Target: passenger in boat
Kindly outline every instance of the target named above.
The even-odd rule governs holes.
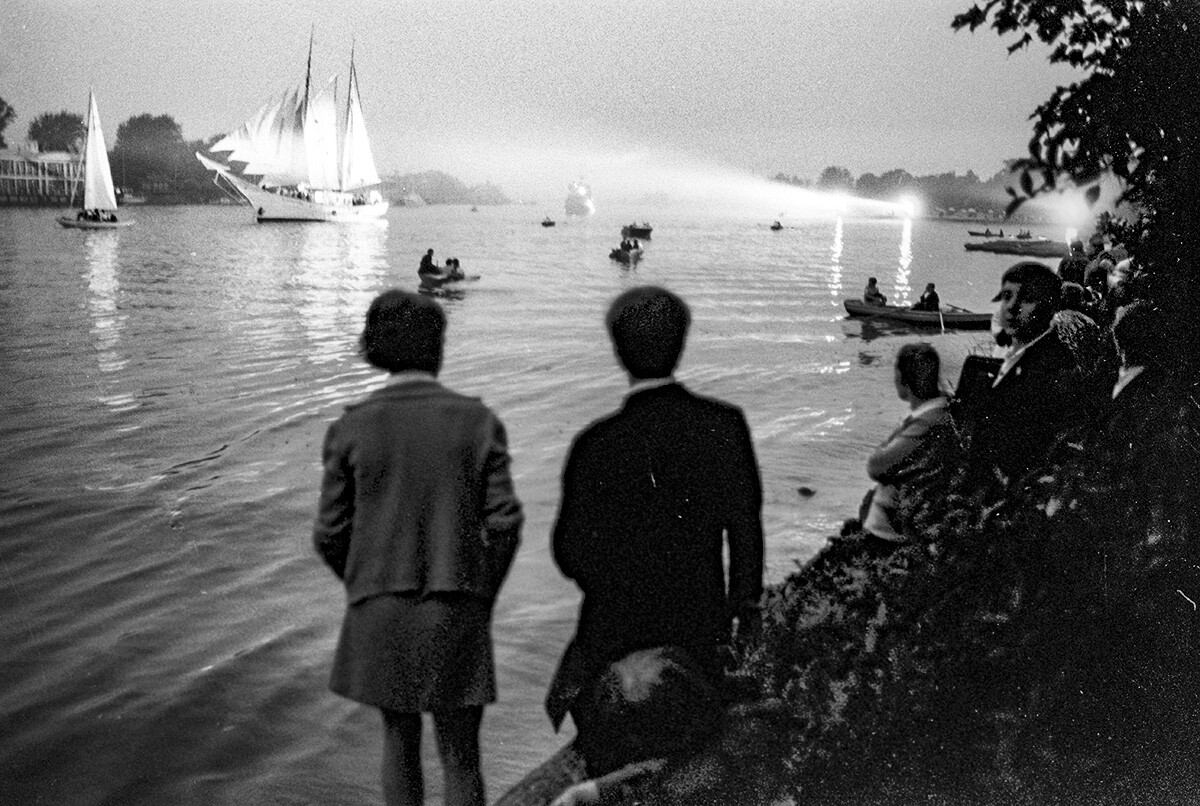
[[[448,258],[446,264],[446,269],[447,279],[452,280],[462,280],[465,276],[461,269],[458,258]]]
[[[431,247],[422,258],[419,265],[418,272],[419,277],[423,279],[427,277],[437,277],[441,275],[441,271],[436,265],[433,259],[434,251]]]
[[[935,289],[935,284],[931,282],[927,284],[926,289],[919,299],[917,303],[912,306],[913,310],[936,312],[940,310],[940,299]]]
[[[552,535],[552,557],[562,573],[578,585],[584,594],[576,634],[564,652],[546,700],[546,709],[556,730],[570,712],[578,732],[577,745],[588,763],[605,758],[595,710],[586,695],[606,666],[632,651],[671,644],[685,650],[715,683],[721,679],[724,647],[738,634],[750,634],[757,630],[763,568],[762,489],[752,439],[743,411],[732,405],[692,393],[672,376],[683,350],[691,317],[687,304],[674,293],[657,286],[639,286],[623,292],[610,305],[605,322],[619,363],[631,386],[622,408],[590,424],[572,442],[562,475],[562,496]],[[728,550],[728,575],[721,555]]]
[[[425,795],[420,750],[423,713],[432,713],[444,779],[445,804],[485,806],[478,737],[484,706],[496,700],[496,688],[490,627],[493,603],[514,557],[524,516],[513,488],[505,426],[479,399],[451,391],[437,381],[443,355],[446,316],[435,300],[394,289],[377,296],[368,309],[359,349],[367,362],[390,373],[389,383],[350,407],[328,428],[322,452],[324,469],[312,540],[318,553],[346,586],[347,605],[329,683],[334,693],[381,710],[384,731],[382,777],[385,802],[391,806],[422,806]]]
[[[961,439],[949,410],[949,401],[940,384],[940,358],[935,348],[926,342],[902,345],[896,356],[893,378],[897,395],[910,406],[910,412],[896,429],[872,453],[867,462],[867,475],[876,483],[862,527],[879,548],[889,550],[919,531],[921,525],[929,522],[932,508],[944,500],[952,473],[961,465]]]
[[[1088,419],[1085,413],[1099,404],[1085,390],[1077,360],[1051,325],[1061,297],[1061,281],[1047,265],[1033,261],[1019,261],[1003,273],[1000,291],[992,301],[999,302],[997,339],[1009,343],[991,381],[982,387],[964,384],[967,364],[957,392],[958,404],[969,439],[966,486],[968,493],[986,499],[994,498],[1043,459],[1057,436],[1070,424]]]
[[[885,295],[880,292],[877,286],[877,278],[871,276],[868,280],[863,293],[863,301],[869,304],[881,306],[886,305],[887,299]]]

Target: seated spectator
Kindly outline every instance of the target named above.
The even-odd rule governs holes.
[[[919,310],[935,312],[940,310],[940,299],[935,289],[935,284],[931,282],[927,284],[926,288],[916,304],[912,306],[912,310]]]
[[[872,305],[886,305],[887,299],[885,295],[880,292],[877,286],[877,278],[870,277],[864,289],[863,297],[863,301]]]
[[[875,539],[893,544],[903,542],[914,534],[929,508],[944,498],[951,473],[961,464],[959,436],[950,414],[948,400],[940,386],[940,360],[936,348],[926,343],[903,345],[897,353],[894,374],[894,383],[898,397],[910,405],[910,413],[885,441],[879,445],[867,462],[867,474],[877,482],[862,528]]]

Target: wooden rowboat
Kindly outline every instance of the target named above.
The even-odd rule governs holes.
[[[848,315],[852,318],[874,318],[922,327],[965,329],[989,329],[992,318],[992,313],[978,313],[947,305],[940,311],[922,311],[900,306],[884,305],[873,305],[857,299],[848,299],[843,302]]]

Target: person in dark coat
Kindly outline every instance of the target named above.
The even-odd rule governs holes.
[[[1034,261],[1023,261],[1012,266],[1002,275],[1001,290],[993,300],[1000,303],[999,317],[1000,335],[1011,344],[988,386],[975,390],[974,399],[961,402],[969,439],[967,483],[969,492],[986,495],[1001,491],[1032,468],[1045,456],[1057,437],[1100,405],[1084,387],[1076,358],[1051,325],[1060,300],[1061,281],[1049,267]]]
[[[330,681],[333,692],[381,710],[384,728],[383,792],[387,805],[419,806],[425,802],[420,750],[423,711],[433,714],[443,772],[446,805],[484,806],[478,735],[484,706],[496,699],[491,629],[492,606],[515,553],[524,516],[512,486],[505,428],[493,412],[478,399],[450,391],[436,380],[443,354],[445,314],[434,300],[393,289],[378,296],[370,305],[360,343],[366,361],[391,373],[388,383],[345,411],[328,429],[323,448],[323,478],[313,537],[315,549],[345,585],[347,605]]]
[[[589,425],[571,444],[562,477],[562,498],[552,537],[553,558],[561,571],[582,589],[583,599],[576,634],[564,653],[547,698],[546,708],[556,729],[570,711],[578,732],[578,748],[589,758],[588,701],[597,676],[611,663],[636,650],[671,645],[687,650],[716,681],[722,670],[720,648],[731,641],[734,620],[742,631],[755,629],[763,572],[762,490],[751,434],[740,408],[695,394],[674,379],[673,373],[683,350],[691,313],[682,299],[664,288],[643,285],[624,292],[611,305],[605,320],[619,361],[631,384],[623,407]],[[728,580],[721,555],[728,546]]]

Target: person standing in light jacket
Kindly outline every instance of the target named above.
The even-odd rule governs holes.
[[[329,683],[332,692],[381,709],[384,727],[382,775],[385,802],[391,806],[424,804],[424,786],[420,758],[422,712],[432,713],[445,780],[445,804],[484,805],[478,737],[484,705],[497,699],[490,624],[493,603],[514,556],[524,516],[511,480],[505,428],[495,414],[478,399],[456,393],[439,384],[446,318],[435,300],[393,289],[378,296],[369,307],[359,345],[366,361],[391,373],[388,384],[351,406],[329,427],[323,446],[323,479],[313,538],[316,550],[345,585],[348,602]]]

